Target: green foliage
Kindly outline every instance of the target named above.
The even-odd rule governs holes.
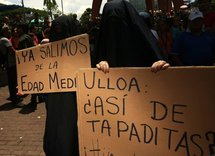
[[[92,25],[92,21],[89,19],[91,19],[91,15],[92,9],[91,8],[87,8],[84,12],[80,18],[80,22],[83,34],[84,33],[86,33],[91,29]]]
[[[44,10],[40,10],[31,8],[22,8],[0,12],[0,16],[4,16],[6,15],[10,17],[14,17],[17,14],[23,15],[27,14],[32,15],[36,12],[38,13],[40,17],[44,17],[48,15],[50,15],[52,18],[52,15],[59,15],[63,13],[58,9],[58,6],[55,0],[44,0],[44,1],[43,5],[47,7],[42,9]],[[95,24],[91,19],[91,14],[92,10],[91,8],[87,8],[81,16],[79,22],[80,22],[81,30],[84,33],[86,33],[90,31],[95,25]],[[68,15],[73,17],[75,19],[77,18],[77,14],[75,13],[69,13]]]
[[[50,13],[48,14],[52,17],[53,14],[61,14],[61,13],[58,8],[58,6],[55,0],[44,0],[43,5],[47,7],[46,8],[45,10]]]
[[[43,9],[51,16],[52,15],[59,15],[63,13],[58,9],[58,6],[53,7],[51,10],[49,10],[46,8]]]
[[[212,8],[211,6],[212,10],[214,10],[215,12],[215,0],[212,0]]]
[[[55,9],[56,9],[57,5],[58,6],[55,0],[44,0],[43,5],[47,7],[48,10]]]
[[[6,15],[10,17],[12,17],[17,14],[23,15],[24,14],[34,14],[36,12],[41,16],[47,16],[47,12],[43,10],[41,10],[30,8],[19,8],[17,9],[4,11],[0,13],[0,16],[4,16]]]

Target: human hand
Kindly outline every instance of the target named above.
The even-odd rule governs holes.
[[[161,70],[164,70],[170,66],[170,64],[163,60],[159,60],[159,61],[154,62],[151,67],[151,71],[155,73]]]
[[[96,65],[97,69],[98,69],[104,72],[105,73],[109,73],[109,65],[107,61],[101,61],[97,64]]]
[[[19,90],[18,86],[17,85],[16,87],[17,91],[16,95],[21,96],[26,95],[24,94]]]

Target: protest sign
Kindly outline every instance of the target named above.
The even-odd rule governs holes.
[[[44,44],[30,48],[24,49],[16,52],[17,72],[18,88],[20,93],[39,93],[56,92],[60,92],[75,91],[77,86],[76,83],[76,72],[79,67],[87,68],[91,66],[90,57],[89,38],[87,34],[84,34],[73,37],[50,43]]]
[[[214,90],[215,86],[215,68],[206,68],[202,67],[196,68],[191,68],[172,68],[156,73],[152,73],[149,68],[111,68],[110,72],[106,74],[96,69],[80,69],[78,75],[78,103],[79,147],[81,156],[161,156],[165,155],[170,156],[211,156],[215,149],[215,94]]]

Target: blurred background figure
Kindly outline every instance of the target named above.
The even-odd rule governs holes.
[[[49,40],[50,32],[50,28],[46,28],[43,32],[43,38],[41,42],[39,43],[42,44],[49,43],[50,38]]]
[[[154,27],[154,20],[151,14],[147,12],[139,12],[139,14],[143,19],[148,27],[151,31],[153,35],[154,35],[157,40],[159,40],[159,37],[157,32]]]
[[[204,21],[203,13],[197,9],[191,11],[188,17],[188,29],[189,31],[182,32],[176,39],[174,43],[172,54],[175,55],[175,63],[176,65],[189,66],[213,66],[215,61],[215,36],[214,36],[208,32],[203,31]]]
[[[11,38],[11,31],[7,25],[4,25],[1,29],[0,47],[0,50],[3,55],[4,59],[4,65],[6,68],[8,80],[9,98],[7,99],[13,102],[11,103],[16,107],[21,107],[24,105],[21,103],[22,99],[17,94],[17,78],[16,67],[15,50],[9,39]]]
[[[166,17],[162,17],[158,19],[157,24],[157,30],[159,38],[159,44],[162,50],[169,59],[170,54],[172,50],[173,42],[173,38],[172,33],[170,29],[170,25],[169,27]]]
[[[43,37],[42,34],[43,23],[44,21],[40,19],[40,17],[38,13],[36,12],[35,11],[33,19],[31,20],[29,24],[29,28],[32,28],[30,27],[35,26],[35,30],[36,28],[35,33],[35,34],[38,38],[38,40],[40,43]]]
[[[213,34],[214,36],[215,34],[215,10],[212,9],[212,0],[198,0],[197,3],[198,1],[198,6],[201,12],[203,13],[204,17],[204,29],[209,32]]]

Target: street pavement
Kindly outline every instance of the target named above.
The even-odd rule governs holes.
[[[43,149],[43,140],[45,120],[46,117],[45,104],[40,102],[37,106],[37,110],[33,112],[25,108],[26,107],[20,108],[16,108],[6,99],[9,97],[8,88],[7,86],[1,86],[0,89],[0,156],[45,156]],[[22,103],[26,105],[30,102],[30,95],[26,96]]]

